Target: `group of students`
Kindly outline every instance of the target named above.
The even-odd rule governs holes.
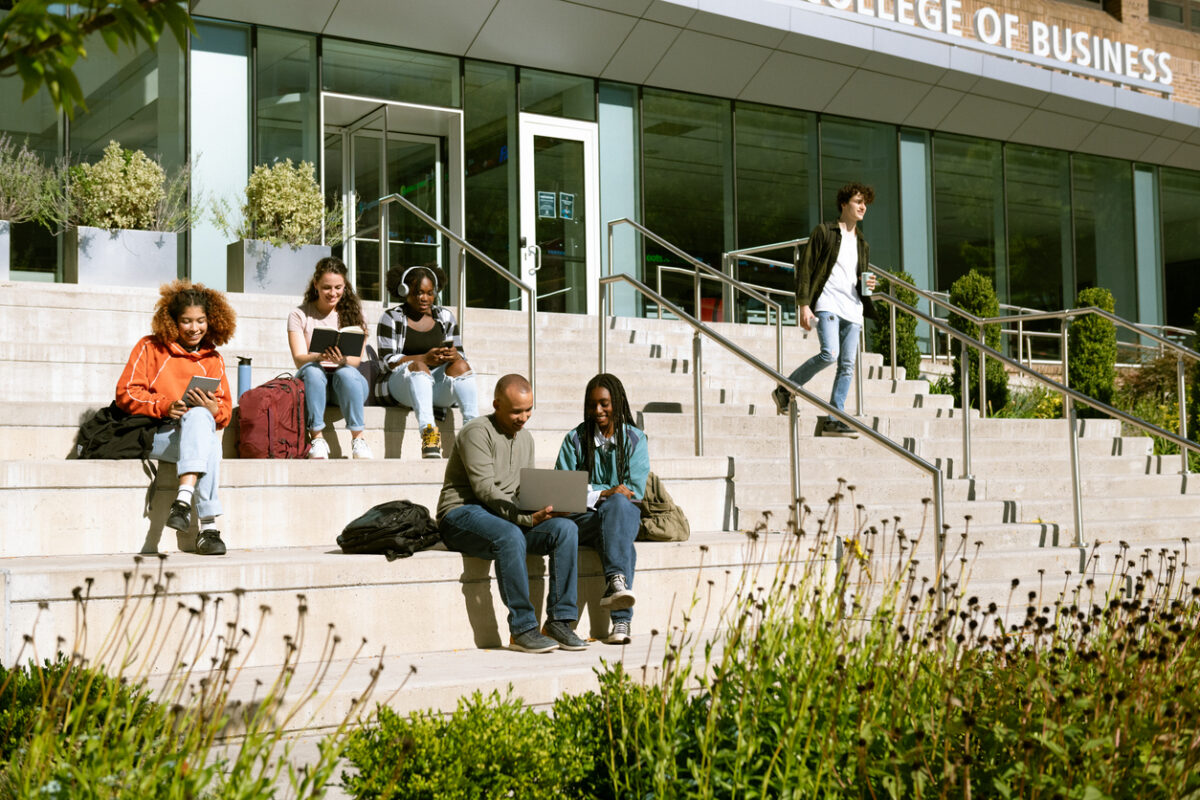
[[[587,647],[573,631],[577,618],[577,551],[580,544],[596,547],[604,568],[606,590],[599,604],[610,611],[612,626],[604,641],[620,644],[629,642],[636,539],[649,465],[646,435],[635,427],[623,386],[614,375],[599,374],[585,388],[584,422],[565,436],[555,467],[589,472],[587,512],[563,515],[548,507],[529,514],[518,510],[515,501],[521,468],[533,466],[533,439],[524,428],[532,410],[532,390],[526,378],[507,374],[496,383],[493,414],[478,418],[474,377],[461,351],[461,339],[453,313],[435,303],[442,276],[436,267],[393,268],[386,279],[390,291],[405,301],[384,311],[378,326],[380,376],[374,391],[381,402],[412,406],[422,434],[422,455],[441,457],[434,409],[459,404],[464,422],[452,449],[437,510],[440,533],[449,549],[495,562],[502,601],[509,607],[510,647],[527,653]],[[218,494],[222,447],[220,431],[231,422],[233,402],[223,358],[216,349],[233,338],[237,316],[221,292],[180,279],[162,287],[149,334],[136,343],[116,387],[116,405],[127,413],[159,419],[149,458],[176,463],[179,485],[166,520],[167,527],[186,532],[196,514],[200,530],[195,549],[200,555],[222,555],[227,551],[216,522],[223,512]],[[305,386],[306,421],[311,438],[309,458],[328,458],[324,417],[327,402],[339,405],[352,434],[352,458],[372,458],[364,436],[364,405],[371,388],[358,367],[365,353],[347,354],[334,347],[310,354],[308,346],[317,327],[366,329],[360,304],[339,258],[324,258],[317,264],[300,306],[290,313],[286,327],[297,374]],[[539,626],[530,600],[525,553],[550,555],[550,592],[546,625]],[[197,375],[220,380],[215,392],[188,386]]]

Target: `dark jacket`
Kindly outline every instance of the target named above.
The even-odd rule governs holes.
[[[796,267],[796,295],[797,309],[805,306],[814,307],[831,273],[839,253],[842,236],[839,223],[835,221],[820,224],[812,231],[807,246],[801,251],[800,260]],[[869,269],[869,246],[859,227],[856,228],[858,257],[856,272],[858,276]],[[869,298],[861,297],[861,281],[856,284],[856,289],[863,304],[864,316],[875,318],[873,307]]]

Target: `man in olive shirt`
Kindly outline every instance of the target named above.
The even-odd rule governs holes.
[[[437,511],[439,528],[447,548],[464,554],[496,562],[496,575],[501,597],[509,611],[510,649],[541,654],[555,649],[582,650],[588,645],[572,631],[578,618],[577,593],[578,527],[571,519],[554,515],[551,505],[531,514],[519,510],[513,500],[519,488],[520,469],[534,466],[534,443],[531,434],[523,429],[532,411],[533,399],[530,383],[519,374],[504,375],[495,385],[494,413],[471,421],[460,430],[449,458]],[[530,599],[526,554],[550,555],[546,626],[539,631],[538,620]]]

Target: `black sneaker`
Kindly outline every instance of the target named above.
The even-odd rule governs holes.
[[[546,653],[558,648],[560,643],[542,634],[536,627],[522,633],[511,636],[508,648],[515,651],[530,653]]]
[[[788,411],[790,399],[790,395],[781,387],[777,387],[772,392],[772,398],[779,415],[786,415]]]
[[[615,573],[608,577],[608,584],[605,592],[600,601],[600,607],[610,610],[621,610],[631,608],[635,603],[636,599],[632,591],[628,589],[625,576],[619,573]]]
[[[611,631],[604,640],[606,644],[625,645],[631,643],[630,622],[626,621],[614,621],[612,625]]]
[[[556,642],[561,649],[572,651],[579,651],[584,650],[588,647],[588,643],[576,635],[570,624],[565,621],[547,621],[542,630],[543,634]]]
[[[185,532],[189,529],[192,509],[191,505],[179,500],[175,500],[172,504],[165,523],[167,527],[181,532]]]
[[[855,439],[859,437],[859,433],[854,429],[839,420],[827,419],[823,425],[821,430],[820,435],[824,437],[833,437],[850,438]]]
[[[201,531],[196,541],[196,553],[200,555],[222,555],[226,554],[226,547],[221,538],[219,531],[211,529]]]

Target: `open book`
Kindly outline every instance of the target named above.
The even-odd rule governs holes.
[[[350,326],[338,330],[333,328],[319,327],[314,329],[309,345],[309,353],[322,353],[330,347],[337,347],[345,357],[357,357],[362,354],[367,335],[359,326]]]

